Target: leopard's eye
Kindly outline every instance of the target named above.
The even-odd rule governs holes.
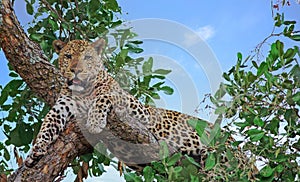
[[[72,55],[70,54],[65,54],[65,57],[69,59],[73,58],[72,57]]]

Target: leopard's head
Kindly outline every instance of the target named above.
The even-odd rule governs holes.
[[[93,43],[88,42],[83,40],[75,40],[65,43],[59,40],[55,40],[53,43],[54,48],[59,55],[58,61],[60,70],[67,81],[69,88],[73,91],[80,92],[84,92],[86,88],[92,85],[96,77],[100,70],[105,69],[101,60],[101,55],[105,45],[105,41],[103,39],[99,39]]]

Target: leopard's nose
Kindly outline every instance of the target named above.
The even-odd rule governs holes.
[[[77,75],[77,74],[82,72],[82,69],[81,68],[73,67],[75,68],[71,68],[70,71],[76,75]]]

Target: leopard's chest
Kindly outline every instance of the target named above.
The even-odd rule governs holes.
[[[75,116],[76,114],[76,119],[79,120],[86,121],[88,117],[88,112],[92,105],[95,101],[95,99],[91,97],[84,97],[74,96],[74,99],[76,107]]]

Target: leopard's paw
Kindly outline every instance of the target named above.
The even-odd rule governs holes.
[[[106,122],[104,123],[97,122],[93,123],[89,123],[89,121],[86,125],[86,126],[88,129],[89,133],[93,134],[97,134],[101,133],[104,128],[105,128],[106,124]]]
[[[33,148],[33,149],[29,155],[27,157],[24,163],[25,163],[25,166],[31,168],[38,163],[41,158],[45,155],[45,151],[40,149]]]
[[[31,154],[26,158],[25,162],[24,162],[26,167],[31,168],[36,165],[43,156],[44,155],[40,155],[38,154],[33,153]]]

